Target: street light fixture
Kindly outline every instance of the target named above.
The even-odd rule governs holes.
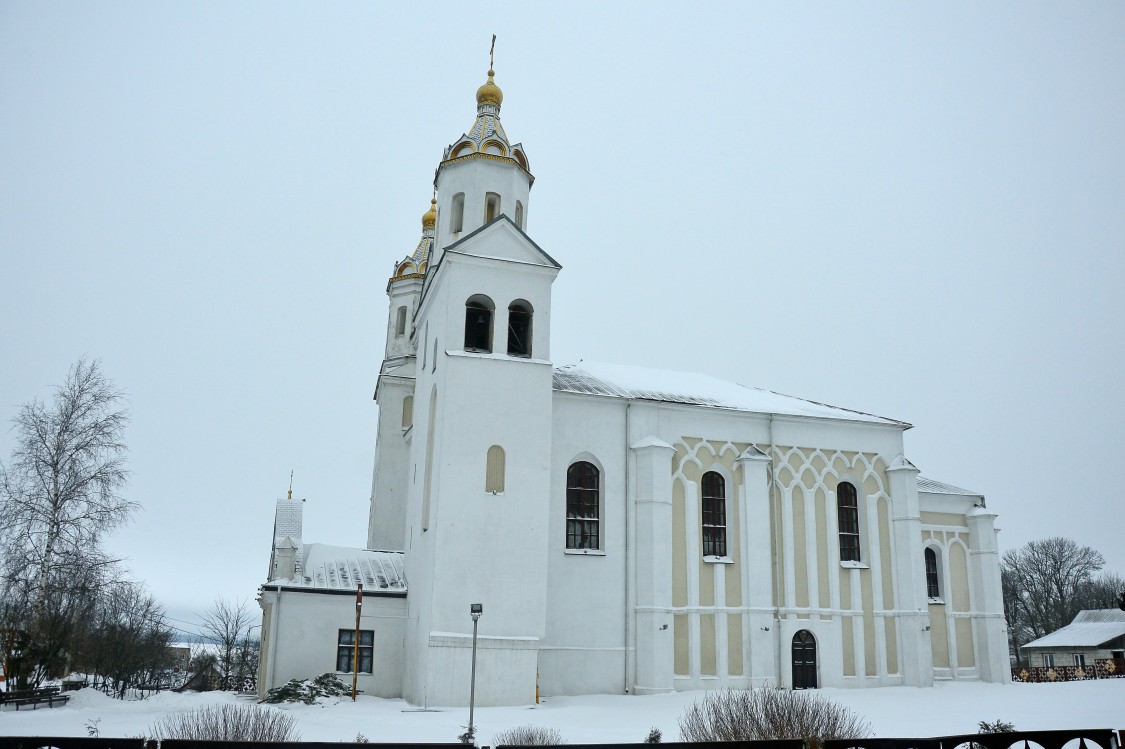
[[[479,603],[470,604],[470,613],[473,623],[472,656],[470,693],[470,709],[467,736],[474,741],[474,715],[477,642],[478,623],[479,619],[483,613],[483,605]]]

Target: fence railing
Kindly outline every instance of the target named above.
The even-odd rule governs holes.
[[[1114,678],[1125,678],[1125,659],[1095,659],[1093,666],[1012,667],[1012,680],[1016,682],[1036,683]]]
[[[799,740],[749,741],[682,743],[673,742],[662,744],[665,749],[1121,749],[1119,732],[1111,729],[1075,729],[1067,730],[972,734],[925,738],[872,738],[822,741],[817,745]],[[112,738],[31,737],[0,737],[0,749],[260,749],[263,745],[257,742],[223,741],[120,739]],[[464,749],[464,745],[455,743],[416,743],[280,742],[268,744],[275,749]],[[639,749],[647,744],[585,744],[581,749]],[[494,749],[526,749],[516,745],[497,745]]]

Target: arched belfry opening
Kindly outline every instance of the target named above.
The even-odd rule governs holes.
[[[818,687],[817,678],[817,653],[816,640],[808,630],[800,630],[794,636],[792,642],[792,689],[814,689]]]
[[[532,319],[533,315],[530,303],[518,299],[510,304],[508,310],[508,331],[507,352],[509,356],[530,357],[532,353]]]
[[[494,307],[492,300],[482,295],[473,295],[466,303],[464,350],[491,353],[492,349],[492,322]]]

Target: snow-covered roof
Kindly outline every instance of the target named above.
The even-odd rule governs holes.
[[[288,581],[280,580],[270,582],[283,582],[291,586],[317,589],[354,591],[357,583],[362,582],[366,591],[390,591],[406,593],[406,585],[403,560],[405,554],[398,552],[376,551],[314,543],[305,545],[297,579]]]
[[[938,494],[964,495],[978,497],[983,495],[979,493],[927,478],[919,475],[917,478],[917,488],[919,492]]]
[[[1125,611],[1112,609],[1084,610],[1079,613],[1071,624],[1026,644],[1022,647],[1044,648],[1051,647],[1095,647],[1121,636],[1125,635]]]
[[[759,413],[827,418],[910,427],[908,423],[853,410],[828,405],[719,379],[707,375],[586,361],[577,364],[557,367],[554,371],[553,388],[558,391],[687,404]]]

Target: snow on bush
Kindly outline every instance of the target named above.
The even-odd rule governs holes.
[[[503,730],[493,735],[493,746],[527,746],[550,745],[561,745],[566,743],[559,731],[555,729],[531,725],[524,725]]]
[[[295,729],[296,719],[278,710],[254,704],[218,704],[183,712],[168,714],[151,726],[148,732],[150,738],[161,739],[264,741],[296,741],[301,738]]]
[[[282,686],[269,690],[263,702],[274,704],[285,702],[302,702],[306,704],[314,704],[322,698],[346,696],[350,695],[350,688],[342,682],[333,673],[325,673],[311,681],[292,679]]]
[[[826,739],[853,739],[869,737],[872,732],[871,725],[848,709],[832,702],[826,698],[806,692],[766,688],[755,688],[747,690],[725,690],[708,694],[687,708],[679,721],[681,740],[692,742],[741,741],[772,739],[801,739],[815,745]]]

